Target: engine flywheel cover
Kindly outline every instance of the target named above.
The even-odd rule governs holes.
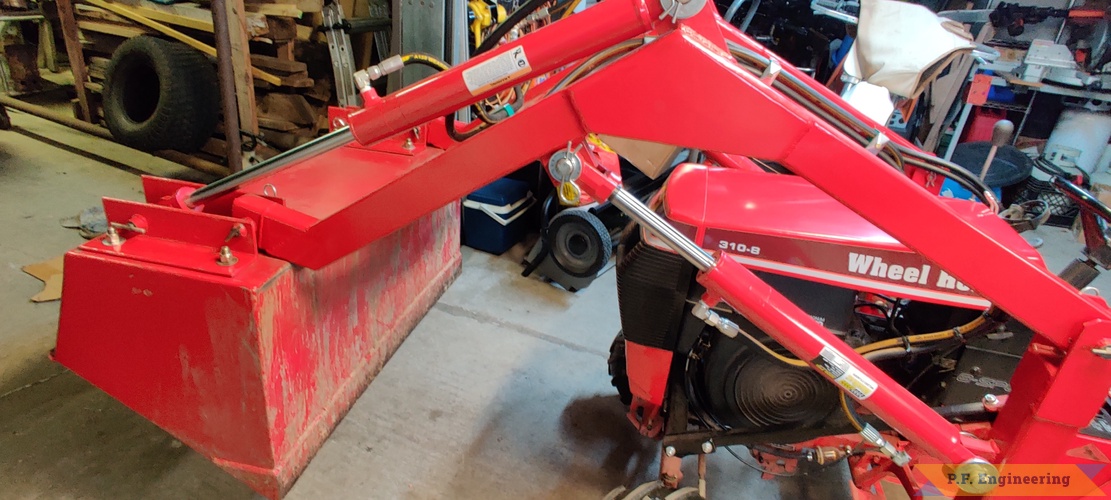
[[[704,365],[694,382],[715,418],[720,422],[734,428],[746,428],[763,431],[780,429],[813,427],[823,422],[837,406],[837,390],[813,370],[787,365],[770,357],[746,340],[719,338],[704,357]]]

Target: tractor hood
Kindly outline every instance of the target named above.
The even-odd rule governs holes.
[[[724,251],[751,268],[849,288],[956,306],[982,308],[990,304],[950,274],[893,238],[801,177],[727,169],[688,164],[677,168],[670,178],[663,194],[664,215],[677,227],[707,250]],[[1005,222],[981,204],[964,200],[944,199],[951,210],[1024,258],[1044,267],[1040,254]],[[665,249],[661,242],[648,237],[649,244]],[[898,200],[892,200],[892,210],[900,210]]]

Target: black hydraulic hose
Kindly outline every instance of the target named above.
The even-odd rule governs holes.
[[[416,64],[432,68],[438,71],[445,71],[451,67],[447,63],[431,55],[424,53],[416,52],[414,53],[406,54],[402,56],[403,64],[408,65]],[[483,129],[483,126],[464,134],[459,133],[455,127],[455,117],[453,112],[445,116],[445,124],[447,133],[453,140],[462,141],[476,134]]]
[[[865,135],[871,132],[870,127],[836,103],[830,101],[819,94],[795,75],[784,72],[779,75],[790,83],[790,87],[777,79],[775,85],[798,102],[825,119],[840,130],[861,143],[865,143],[870,139]],[[991,202],[986,198],[992,190],[977,177],[958,165],[890,142],[883,152],[894,151],[899,163],[896,167],[902,169],[903,155],[912,156],[905,162],[912,165],[953,180],[976,195],[991,206]],[[759,65],[767,66],[768,60],[755,52],[731,43],[729,48],[734,55],[755,64],[748,68],[758,73],[763,70]],[[835,119],[823,107],[836,114],[841,120]],[[801,99],[800,91],[806,94],[810,99]]]
[[[470,57],[474,57],[490,50],[497,46],[500,40],[506,36],[514,27],[525,19],[528,15],[537,10],[548,2],[548,0],[529,0],[508,16],[506,20],[497,26],[472,53]]]

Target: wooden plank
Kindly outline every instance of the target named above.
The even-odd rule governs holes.
[[[236,97],[240,128],[252,134],[257,136],[259,132],[257,107],[254,85],[250,70],[259,71],[252,67],[245,17],[246,12],[243,0],[225,0],[224,4],[226,11],[229,28],[228,36],[232,53],[232,64],[235,80]],[[247,166],[245,159],[243,167]]]
[[[923,151],[933,152],[938,146],[945,130],[942,130],[946,117],[953,105],[958,100],[975,60],[968,54],[959,57],[952,62],[946,76],[939,78],[933,82],[931,92],[932,107],[928,114],[931,125],[923,140]],[[990,24],[986,24],[977,35],[975,41],[978,43],[982,43],[994,36],[994,29]]]
[[[109,56],[123,43],[124,39],[115,35],[105,34],[89,30],[80,32],[83,39],[83,47],[85,52],[99,54]]]
[[[292,40],[281,44],[276,47],[277,58],[283,60],[294,60],[294,54],[295,42]]]
[[[298,74],[287,76],[281,78],[281,86],[296,88],[311,88],[315,85],[315,80],[307,76],[307,72],[302,74]]]
[[[127,38],[132,38],[151,33],[150,31],[138,27],[91,20],[81,20],[76,23],[80,29]]]
[[[313,27],[301,25],[296,25],[297,35],[297,39],[304,41],[311,41],[315,36],[318,32],[315,32]]]
[[[260,118],[265,117],[271,121],[282,122],[287,122],[301,126],[313,126],[316,121],[316,111],[308,102],[305,97],[298,94],[275,93],[267,93],[259,101],[258,110]]]
[[[288,121],[276,119],[268,116],[259,116],[258,120],[260,128],[275,130],[283,132],[288,132],[299,128],[298,125]]]
[[[250,4],[245,6],[247,11],[262,14],[268,16],[272,16],[289,17],[299,19],[303,16],[303,11],[299,9],[295,5],[283,4]]]
[[[286,150],[297,147],[309,142],[314,138],[310,128],[299,128],[289,132],[284,132],[267,130],[265,136],[266,142],[281,149]]]
[[[137,23],[147,27],[185,44],[210,56],[215,57],[216,53],[214,48],[163,24],[145,17],[134,12],[128,7],[113,4],[100,0],[83,0],[88,3],[129,19]],[[276,76],[251,67],[251,72],[254,77],[275,85],[281,85],[281,79]]]
[[[167,5],[158,4],[145,0],[113,0],[113,3],[127,5],[135,12],[156,21],[209,33],[213,32],[211,11],[196,4],[187,3]],[[269,25],[265,16],[261,14],[247,13],[246,17],[248,32],[253,38],[269,34]]]
[[[76,7],[77,20],[94,20],[131,26],[133,23],[127,19],[110,12],[94,7],[88,5],[78,4]]]
[[[85,121],[91,121],[92,117],[90,111],[87,92],[85,85],[88,78],[82,48],[79,37],[79,31],[71,0],[57,0],[56,4],[68,59],[74,81],[74,85],[81,113],[78,118]]]
[[[38,42],[39,52],[39,66],[54,72],[58,72],[57,60],[56,59],[57,54],[52,24],[54,23],[47,19],[43,19],[39,24],[39,38]]]
[[[296,0],[295,6],[304,12],[310,12],[315,13],[322,12],[323,4],[323,0]]]
[[[106,79],[106,72],[110,59],[93,56],[88,58],[87,71],[90,78],[94,80],[98,80],[102,81]]]
[[[253,54],[249,57],[253,66],[269,71],[277,75],[288,75],[298,73],[305,73],[307,70],[307,65],[303,62],[289,60],[285,60],[275,57]]]
[[[297,38],[297,25],[294,19],[286,17],[274,16],[263,16],[267,26],[267,38],[279,43],[293,40]],[[247,13],[251,16],[255,13]]]

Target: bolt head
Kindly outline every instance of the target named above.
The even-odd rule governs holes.
[[[703,443],[702,442],[701,448],[704,454],[705,453],[710,453],[714,451],[714,446],[712,442],[711,441],[707,441]]]
[[[672,446],[666,446],[664,450],[666,456],[670,457],[674,457],[676,454],[676,449]]]
[[[982,403],[985,409],[989,411],[995,411],[999,409],[1000,405],[1000,401],[998,397],[992,394],[985,394],[982,399]]]

